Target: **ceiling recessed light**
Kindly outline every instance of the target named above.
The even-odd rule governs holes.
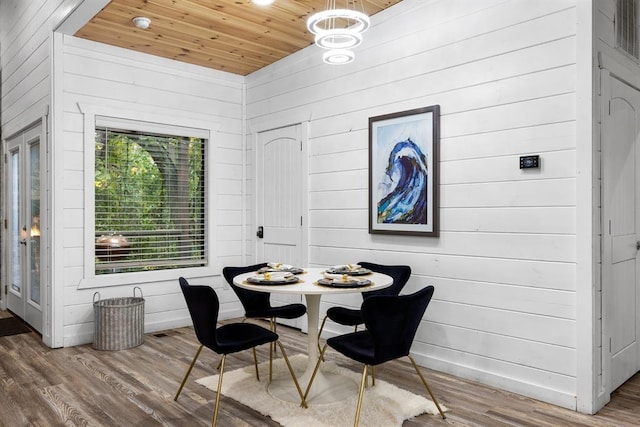
[[[134,17],[132,20],[135,26],[140,29],[148,29],[150,25],[151,21],[149,18],[140,16],[138,17]]]
[[[273,3],[275,1],[273,0],[252,0],[253,3],[259,5],[263,6],[265,5],[269,5]]]

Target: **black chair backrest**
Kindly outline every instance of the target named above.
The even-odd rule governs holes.
[[[218,349],[216,337],[216,330],[219,311],[219,299],[214,289],[208,286],[191,286],[184,277],[180,277],[179,281],[193,324],[196,335],[200,343],[216,351]]]
[[[418,328],[434,292],[434,286],[428,286],[412,294],[397,296],[373,296],[364,300],[361,309],[367,330],[372,335],[374,343],[374,358],[380,363],[408,355]]]
[[[255,311],[263,310],[270,307],[270,294],[265,292],[261,292],[244,289],[234,285],[233,278],[237,275],[259,270],[261,268],[267,266],[267,263],[261,263],[261,264],[239,267],[228,266],[223,268],[223,275],[238,297],[247,315]]]
[[[406,265],[384,265],[367,262],[359,262],[358,264],[365,268],[375,272],[385,274],[391,276],[393,279],[393,284],[387,288],[376,291],[367,292],[363,293],[363,300],[375,295],[399,295],[401,291],[408,281],[411,275],[411,267]]]

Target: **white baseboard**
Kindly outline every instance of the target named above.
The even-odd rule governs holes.
[[[469,380],[510,392],[559,406],[576,411],[577,409],[577,396],[561,391],[526,382],[518,379],[505,377],[494,373],[474,368],[474,367],[461,365],[438,359],[424,354],[412,353],[412,356],[418,365]]]

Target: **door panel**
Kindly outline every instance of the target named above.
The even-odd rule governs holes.
[[[41,126],[37,126],[7,141],[8,155],[7,175],[8,247],[9,284],[7,295],[7,308],[42,333],[43,322],[41,278],[41,251],[40,208],[41,204],[40,175]]]
[[[604,115],[602,144],[603,156],[603,325],[605,356],[605,385],[608,392],[612,392],[640,369],[639,320],[640,300],[638,296],[638,243],[640,239],[640,213],[639,156],[640,92],[616,79],[607,76],[609,95],[608,112]]]
[[[22,302],[23,298],[23,253],[22,249],[23,239],[27,234],[21,230],[20,200],[20,196],[22,188],[20,169],[22,155],[21,150],[21,144],[13,145],[10,140],[9,145],[8,182],[8,196],[9,200],[8,219],[8,239],[10,247],[8,263],[11,272],[9,280],[10,284],[7,297],[8,308],[20,317],[24,317],[24,311]]]
[[[307,260],[304,254],[303,239],[304,227],[302,222],[303,214],[303,190],[302,186],[305,181],[301,175],[307,171],[302,166],[304,160],[302,153],[301,124],[259,133],[257,138],[256,157],[257,225],[263,227],[263,238],[258,239],[257,248],[257,262],[278,262],[303,267]],[[270,297],[275,305],[302,301],[302,296],[274,294]],[[306,324],[306,318],[290,320],[278,320],[288,325],[301,328]]]

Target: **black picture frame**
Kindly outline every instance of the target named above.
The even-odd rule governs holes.
[[[369,118],[369,234],[392,234],[439,237],[439,158],[440,136],[440,105],[434,105],[426,107],[382,115]]]

